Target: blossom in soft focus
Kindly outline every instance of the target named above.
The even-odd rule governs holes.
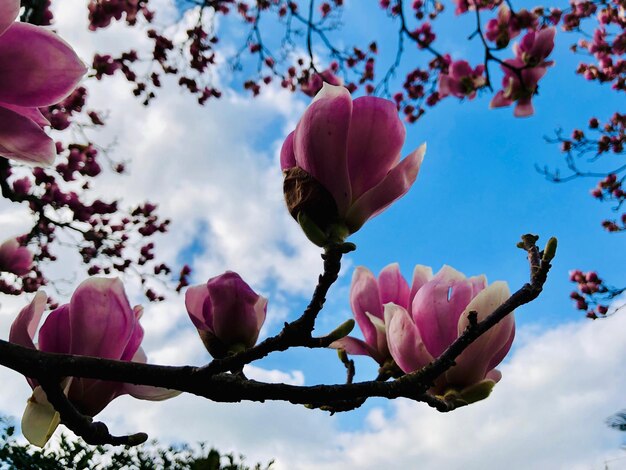
[[[357,355],[366,355],[372,357],[381,365],[391,358],[388,348],[384,320],[384,304],[391,302],[408,310],[414,292],[410,289],[407,282],[401,274],[397,262],[385,267],[380,273],[377,279],[369,269],[360,266],[355,269],[352,280],[350,292],[350,302],[353,314],[357,323],[363,334],[365,341],[349,336],[334,342],[330,346],[336,349],[344,349],[348,354]],[[414,279],[424,277],[418,266],[414,274]],[[415,285],[420,281],[414,280]]]
[[[418,267],[420,275],[415,277],[411,292],[413,298],[408,308],[394,303],[387,303],[384,308],[384,321],[386,328],[388,348],[397,365],[407,374],[420,369],[442,354],[468,327],[470,312],[475,311],[479,323],[510,297],[507,283],[499,281],[487,286],[485,276],[468,277],[446,265],[433,277],[429,267]],[[511,347],[515,331],[514,317],[511,313],[475,341],[455,360],[456,364],[436,380],[429,393],[450,397],[469,403],[486,398],[501,375],[495,368],[504,358]]]
[[[461,60],[452,62],[449,66],[447,74],[440,74],[438,85],[440,98],[450,95],[460,98],[468,97],[470,100],[475,98],[477,90],[486,85],[485,68],[482,64],[472,69],[468,62]]]
[[[118,360],[145,363],[148,359],[140,346],[144,333],[139,321],[142,311],[142,307],[131,308],[120,279],[90,278],[79,285],[68,304],[63,305],[51,312],[42,325],[38,335],[38,343],[34,344],[34,337],[46,305],[47,298],[44,292],[38,292],[31,303],[20,312],[11,327],[9,340],[22,346],[52,353],[72,354]],[[94,416],[116,397],[128,393],[137,398],[151,400],[161,400],[176,396],[178,392],[161,388],[82,378],[67,378],[62,382],[67,397],[80,412],[88,416]],[[34,394],[29,400],[22,421],[22,433],[33,444],[43,447],[59,424],[59,416],[46,399],[45,393],[35,380],[28,378]]]
[[[545,28],[539,31],[530,31],[522,38],[520,42],[515,44],[513,48],[517,58],[521,60],[526,66],[532,67],[541,66],[546,67],[552,65],[552,62],[546,62],[545,60],[550,54],[554,48],[554,39],[556,32],[556,28],[555,27]]]
[[[515,22],[511,21],[511,11],[506,4],[502,4],[499,8],[497,17],[489,20],[485,28],[485,37],[490,41],[494,42],[498,48],[504,48],[509,44],[510,40],[519,35],[520,30],[515,27]]]
[[[513,48],[517,57],[505,60],[501,67],[504,74],[502,82],[502,90],[498,91],[490,103],[490,107],[504,107],[516,103],[514,114],[517,117],[524,117],[532,115],[534,111],[531,99],[537,92],[539,80],[546,74],[547,68],[553,65],[553,61],[546,60],[554,47],[555,28],[545,28],[539,31],[529,31]]]
[[[548,68],[540,66],[528,68],[522,68],[526,65],[519,59],[511,59],[504,62],[510,66],[502,65],[501,67],[504,74],[502,82],[502,90],[498,91],[490,103],[490,108],[505,107],[515,103],[514,115],[517,117],[526,117],[534,114],[534,108],[531,101],[537,90],[539,81],[545,74]]]
[[[10,272],[20,276],[23,276],[29,273],[31,269],[33,260],[33,254],[25,247],[20,245],[19,241],[15,238],[10,238],[2,243],[0,246],[0,271]]]
[[[369,96],[352,99],[347,88],[325,84],[303,115],[296,128],[286,139],[281,150],[281,167],[285,176],[284,189],[286,202],[292,216],[298,220],[309,237],[318,245],[323,245],[330,240],[339,241],[360,228],[366,220],[376,215],[408,191],[416,179],[425,151],[425,144],[400,162],[400,154],[405,138],[405,129],[398,116],[396,105],[391,101]]]
[[[51,164],[56,156],[54,141],[41,129],[49,123],[38,109],[58,102],[70,94],[87,70],[71,47],[56,35],[38,26],[16,22],[20,7],[20,0],[2,0],[0,7],[0,155],[12,159],[32,164]]]
[[[210,279],[207,283],[189,288],[186,293],[185,300],[187,310],[190,317],[208,351],[213,357],[222,358],[229,354],[253,347],[258,339],[259,332],[266,318],[267,299],[255,293],[245,281],[236,273],[228,271],[223,274]]]
[[[301,91],[310,97],[314,97],[322,88],[324,83],[337,86],[343,85],[343,80],[335,74],[337,68],[332,66],[319,73],[313,72],[309,77],[307,81],[301,85]]]

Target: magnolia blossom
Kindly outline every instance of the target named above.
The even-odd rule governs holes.
[[[310,97],[314,97],[322,88],[324,83],[337,86],[343,85],[343,80],[335,74],[336,67],[331,67],[319,73],[313,72],[305,83],[301,84],[301,91]]]
[[[370,270],[361,266],[356,268],[353,275],[350,292],[350,302],[353,314],[363,334],[365,341],[352,337],[345,337],[331,344],[332,348],[343,349],[349,354],[370,356],[382,365],[391,358],[387,344],[387,339],[384,318],[384,305],[391,302],[408,310],[415,293],[401,274],[397,262],[385,267],[376,279]],[[420,285],[420,279],[425,276],[419,265],[414,272],[414,285]]]
[[[295,130],[286,138],[281,151],[281,167],[285,175],[285,198],[291,214],[304,226],[303,220],[314,222],[309,227],[314,227],[320,232],[314,242],[323,245],[327,238],[343,238],[359,229],[366,220],[381,212],[389,205],[408,191],[416,179],[425,151],[425,144],[400,162],[400,154],[405,138],[405,129],[398,116],[396,105],[391,101],[374,97],[360,97],[353,101],[347,88],[325,84],[302,116]]]
[[[511,11],[506,4],[502,4],[499,8],[497,17],[489,20],[485,28],[485,37],[489,40],[495,42],[498,48],[503,48],[507,46],[510,40],[519,35],[520,31],[517,27],[516,23],[511,19]]]
[[[32,267],[33,257],[32,253],[25,247],[20,245],[19,241],[15,238],[11,238],[0,244],[0,271],[4,271],[13,273],[19,276],[23,276],[29,273]]]
[[[533,31],[528,32],[519,43],[514,45],[516,57],[505,61],[501,67],[504,73],[502,88],[494,97],[490,103],[490,107],[504,107],[516,103],[514,113],[515,117],[525,117],[533,114],[534,110],[531,100],[537,91],[539,81],[545,74],[549,66],[553,65],[553,61],[545,61],[554,48],[555,28],[546,28],[537,32]]]
[[[539,66],[530,68],[522,68],[526,65],[519,59],[511,59],[504,62],[511,67],[503,65],[502,68],[504,75],[502,82],[502,90],[498,91],[490,103],[490,108],[505,107],[515,103],[514,115],[517,117],[526,117],[534,114],[534,108],[531,100],[537,90],[539,80],[544,76],[547,71],[546,67]]]
[[[444,97],[450,95],[460,98],[468,97],[470,100],[475,98],[477,90],[486,85],[486,78],[484,74],[485,68],[482,64],[472,69],[468,62],[463,60],[459,60],[451,63],[448,68],[448,73],[440,75],[438,84],[440,97]]]
[[[145,363],[148,359],[140,346],[144,333],[139,321],[142,311],[140,306],[131,309],[120,279],[90,278],[82,283],[73,294],[69,304],[62,305],[49,314],[40,329],[37,345],[33,341],[47,301],[46,295],[41,291],[36,294],[32,302],[20,312],[11,327],[9,339],[13,343],[46,352],[72,354],[118,360]],[[128,393],[137,398],[151,400],[162,400],[177,395],[175,391],[153,387],[106,381],[97,379],[75,378],[65,378],[62,384],[67,397],[80,412],[88,416],[94,416],[116,397]],[[22,433],[33,445],[44,446],[60,422],[59,415],[46,399],[45,393],[34,379],[26,378],[33,389],[33,396],[29,399],[22,421]]]
[[[190,317],[209,353],[216,358],[224,357],[230,353],[253,347],[258,339],[259,332],[266,318],[267,299],[255,293],[245,281],[236,273],[229,271],[221,275],[212,278],[205,284],[192,287],[187,290],[185,298],[186,307]]]
[[[443,353],[469,325],[469,313],[477,312],[477,321],[481,321],[509,298],[509,290],[506,283],[499,281],[487,286],[485,276],[468,277],[446,265],[433,277],[430,268],[418,266],[415,271],[421,273],[415,278],[411,290],[412,300],[408,308],[392,303],[385,304],[384,317],[389,352],[399,367],[406,373],[419,370]],[[494,368],[504,359],[512,344],[515,329],[514,318],[512,312],[475,341],[455,360],[456,364],[436,380],[429,393],[451,396],[468,403],[485,398],[502,375]]]
[[[521,60],[526,66],[534,67],[539,66],[547,67],[554,63],[544,61],[550,54],[554,47],[554,39],[556,32],[556,28],[552,27],[543,29],[539,31],[530,31],[522,38],[520,42],[515,44],[513,48],[517,58]]]
[[[85,67],[70,46],[56,35],[40,27],[22,23],[14,22],[19,13],[20,0],[1,0],[0,5],[0,155],[31,164],[51,164],[56,154],[54,141],[46,135],[42,127],[50,124],[37,108],[51,105],[58,102],[70,94],[86,71]]]

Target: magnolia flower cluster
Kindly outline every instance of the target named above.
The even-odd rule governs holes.
[[[400,161],[405,132],[394,103],[380,98],[364,97],[353,101],[346,88],[325,83],[292,133],[286,139],[281,152],[281,165],[285,176],[284,191],[288,209],[312,241],[326,248],[340,244],[366,222],[407,192],[417,177],[424,153],[424,145]],[[425,266],[416,266],[411,287],[405,282],[396,263],[384,269],[377,281],[367,268],[356,268],[350,298],[355,317],[365,338],[342,337],[330,345],[352,354],[366,354],[391,371],[393,377],[418,370],[436,358],[462,334],[471,322],[483,320],[509,296],[506,283],[497,282],[488,286],[484,276],[467,277],[447,266],[435,275]],[[144,332],[139,322],[143,309],[138,306],[132,309],[119,279],[89,278],[78,287],[68,303],[56,308],[49,314],[36,335],[47,301],[42,291],[18,315],[11,328],[10,341],[26,347],[46,352],[89,356],[123,361],[146,362],[147,358],[141,347]],[[237,273],[229,271],[186,290],[185,305],[190,318],[207,350],[214,358],[221,359],[254,347],[266,317],[268,300],[255,292]],[[496,368],[510,348],[514,335],[514,318],[511,314],[466,349],[456,360],[456,364],[435,381],[429,392],[465,404],[485,398],[501,376]],[[92,379],[65,377],[61,384],[66,397],[84,415],[93,417],[119,395],[128,394],[140,399],[161,400],[177,395],[173,390]],[[32,378],[27,378],[33,391],[22,420],[23,435],[32,443],[41,446],[46,443],[60,422],[59,414],[48,401],[42,385]],[[19,274],[31,269],[32,255],[14,239],[0,245],[0,268]],[[150,260],[152,246],[141,248],[141,256]],[[29,181],[16,180],[15,184],[28,193]],[[155,208],[145,207],[148,214]]]
[[[37,108],[56,103],[70,94],[87,70],[71,47],[56,35],[40,27],[16,22],[20,7],[20,0],[3,0],[0,6],[0,93],[0,155],[33,164],[51,164],[57,152],[53,140],[48,137],[41,128],[50,124]]]
[[[514,58],[500,61],[501,69],[504,74],[502,81],[502,89],[496,93],[490,104],[491,108],[508,106],[515,104],[514,116],[519,117],[531,116],[534,112],[531,100],[537,92],[539,81],[554,62],[546,60],[554,48],[555,27],[540,27],[537,15],[523,9],[514,14],[504,2],[500,7],[496,18],[489,20],[485,27],[484,39],[495,43],[495,49],[503,49],[526,28],[527,32],[518,43],[513,46]],[[496,57],[489,51],[484,63],[473,68],[464,60],[452,61],[448,55],[444,56],[443,66],[438,82],[438,99],[448,96],[473,99],[478,90],[488,85],[485,66]],[[458,0],[456,14],[466,13],[469,9],[493,9],[498,2],[470,2]]]
[[[394,362],[405,373],[417,371],[442,354],[469,326],[471,311],[476,313],[475,321],[482,321],[509,297],[509,289],[505,282],[498,281],[488,286],[485,275],[468,277],[446,265],[434,276],[430,267],[419,265],[415,267],[411,287],[400,273],[398,264],[392,264],[383,269],[377,280],[367,268],[357,267],[354,273],[350,294],[350,301],[355,319],[363,334],[364,340],[351,337],[346,337],[333,343],[332,347],[345,350],[349,354],[372,356],[382,367]],[[470,403],[486,398],[495,384],[500,380],[501,374],[495,367],[504,359],[512,344],[515,332],[514,318],[512,313],[473,343],[456,359],[456,364],[436,380],[429,393]]]

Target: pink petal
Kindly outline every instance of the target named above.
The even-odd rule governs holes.
[[[376,349],[370,346],[370,345],[359,339],[348,336],[331,343],[329,347],[335,349],[344,349],[348,355],[365,355],[371,357],[380,363],[381,359]]]
[[[0,36],[4,33],[7,28],[13,24],[17,17],[19,13],[20,9],[20,0],[2,0],[0,3]]]
[[[432,361],[432,357],[427,350],[423,343],[418,330],[406,310],[399,306],[392,304],[385,305],[385,319],[387,334],[387,341],[389,350],[391,355],[397,364],[406,374],[420,369]]]
[[[533,90],[541,78],[545,75],[547,71],[547,67],[543,66],[539,66],[526,69],[522,70],[522,76],[525,87],[531,90]]]
[[[508,344],[509,349],[512,341],[511,337],[514,326],[514,319],[513,314],[509,314],[495,326],[482,335],[467,348],[456,360],[456,366],[447,371],[446,376],[450,383],[461,386],[466,386],[483,380],[489,369],[495,367],[492,359],[497,356],[503,358],[507,351],[502,350]],[[469,325],[468,314],[472,311],[476,311],[478,315],[477,320],[482,321],[510,297],[510,293],[506,283],[499,281],[490,285],[471,301],[460,318],[457,331],[460,335]]]
[[[120,359],[128,344],[135,327],[136,319],[133,311],[130,306],[121,281],[116,278],[90,278],[80,284],[72,296],[70,303],[70,324],[72,337],[71,352],[75,354],[114,359]]]
[[[65,304],[54,310],[46,319],[40,330],[38,338],[38,349],[46,352],[66,354],[70,353],[71,349],[70,319],[69,314],[69,304]]]
[[[123,385],[117,382],[104,381],[96,379],[75,378],[72,383],[68,394],[68,398],[81,413],[92,417],[96,415],[106,407],[111,401],[122,393]]]
[[[372,344],[376,349],[380,358],[386,359],[389,355],[389,354],[386,336],[386,328],[384,320],[367,313],[368,318],[374,327],[376,332],[376,342]]]
[[[494,108],[503,107],[509,106],[513,102],[511,99],[507,98],[504,96],[504,92],[501,90],[502,91],[498,91],[491,101],[490,104],[490,108]]]
[[[472,299],[473,290],[471,284],[463,274],[448,266],[444,266],[437,275],[417,292],[412,305],[412,315],[424,343],[432,357],[437,357],[458,337],[457,330],[459,318]]]
[[[476,295],[487,287],[487,279],[485,275],[479,275],[477,276],[473,276],[468,278],[468,280],[472,286],[473,297],[477,296]]]
[[[138,322],[134,322],[134,327],[127,345],[125,349],[120,358],[120,360],[125,361],[130,361],[136,354],[139,349],[144,336],[144,331],[141,325]]]
[[[196,328],[202,330],[212,330],[212,316],[210,319],[206,319],[204,315],[205,310],[204,307],[206,301],[208,300],[209,306],[208,310],[210,311],[210,306],[209,293],[206,284],[202,284],[188,288],[185,294],[185,305],[191,320]]]
[[[514,109],[514,117],[526,117],[530,116],[534,114],[534,108],[530,99],[523,100],[521,98],[517,103]]]
[[[397,199],[405,194],[416,180],[424,155],[427,146],[423,144],[418,149],[413,152],[392,169],[379,184],[368,191],[359,198],[352,206],[348,212],[346,219],[347,225],[352,233],[358,230],[368,219],[373,217],[382,211]]]
[[[445,97],[451,94],[451,86],[452,80],[448,75],[440,74],[439,76],[438,85],[438,89],[440,97]]]
[[[515,323],[513,322],[508,340],[504,345],[492,358],[487,367],[487,371],[493,369],[502,362],[510,350],[515,337],[515,332],[516,330]],[[512,317],[513,314],[509,315]]]
[[[13,322],[10,330],[9,341],[29,348],[35,349],[33,339],[46,305],[47,297],[43,291],[38,291],[29,305],[23,308]]]
[[[41,107],[56,103],[70,94],[85,73],[86,68],[70,46],[56,35],[39,27],[22,23],[15,23],[7,29],[0,39],[0,101],[26,107]]]
[[[376,329],[367,316],[368,313],[381,319],[383,318],[383,311],[377,283],[375,278],[371,271],[364,267],[357,267],[354,272],[351,285],[350,294],[350,303],[354,317],[360,328],[364,336],[366,343],[374,347],[377,343],[377,336]]]
[[[0,155],[5,157],[32,164],[39,164],[48,165],[52,163],[56,155],[56,148],[53,140],[33,121],[19,114],[0,106]]]
[[[129,394],[134,397],[140,399],[154,401],[162,401],[179,395],[181,392],[174,390],[158,387],[125,383],[122,387],[120,394]],[[147,363],[147,357],[141,346],[136,352],[135,356],[132,358],[132,362]]]
[[[487,374],[485,378],[494,382],[494,383],[498,383],[501,379],[502,375],[500,371],[496,369],[491,369]]]
[[[432,268],[427,266],[421,265],[416,265],[414,269],[411,289],[409,297],[409,302],[407,310],[412,313],[412,307],[415,296],[421,287],[431,280],[432,280],[433,276]]]
[[[41,127],[48,126],[50,125],[50,122],[46,119],[38,108],[28,107],[23,107],[0,102],[0,107],[6,108],[19,114],[31,120]]]
[[[352,199],[357,200],[360,196],[383,180],[387,174],[400,161],[400,154],[405,138],[405,128],[398,116],[396,105],[391,101],[385,99],[373,97],[361,97],[354,100],[348,138],[348,170],[352,192]]]
[[[352,198],[348,174],[347,151],[347,143],[352,111],[352,102],[351,97],[347,89],[341,86],[332,86],[324,83],[322,90],[317,95],[305,112],[294,132],[293,145],[297,166],[303,169],[317,180],[333,195],[340,214],[345,214]]]
[[[407,309],[409,305],[409,285],[400,272],[398,263],[393,263],[384,268],[379,275],[378,280],[378,284],[381,304],[393,303]]]
[[[461,60],[453,62],[450,66],[450,76],[455,77],[453,78],[460,79],[472,75],[473,71],[471,67],[467,61]]]
[[[295,167],[296,166],[296,162],[293,148],[293,144],[294,132],[291,132],[285,140],[281,149],[280,157],[281,169],[283,170]]]
[[[257,340],[260,329],[265,318],[265,311],[267,304],[267,300],[255,293],[245,281],[236,273],[228,271],[224,274],[211,279],[207,283],[213,315],[212,331],[221,341],[228,345],[233,345],[237,343],[242,343],[248,347],[252,347]]]

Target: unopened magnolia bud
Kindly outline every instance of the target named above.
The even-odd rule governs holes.
[[[336,341],[347,336],[353,329],[355,325],[354,319],[349,319],[340,325],[327,336],[327,338],[333,341]]]
[[[543,254],[542,260],[545,262],[550,262],[554,257],[556,253],[557,245],[557,240],[554,236],[548,240],[548,241],[544,249]]]

